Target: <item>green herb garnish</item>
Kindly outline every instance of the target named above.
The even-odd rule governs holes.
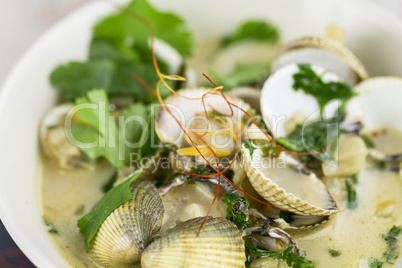
[[[58,232],[55,228],[53,224],[45,217],[42,217],[44,223],[46,227],[46,229],[49,233],[58,234]]]
[[[333,100],[337,99],[345,103],[353,97],[357,95],[352,87],[345,83],[337,81],[324,82],[321,76],[317,75],[309,64],[298,64],[299,72],[293,75],[294,82],[293,87],[294,90],[303,90],[306,94],[310,94],[315,97],[317,101],[320,108],[321,115],[323,114],[323,110],[326,104]]]
[[[302,162],[307,163],[317,158],[321,161],[332,161],[333,157],[332,155],[336,148],[339,135],[343,132],[340,129],[340,124],[344,119],[344,113],[342,109],[340,109],[335,117],[314,122],[305,126],[298,124],[294,130],[286,137],[281,137],[277,139],[277,143],[284,147],[286,149],[296,153],[323,152],[319,154],[301,156],[300,159]]]
[[[399,258],[399,248],[398,244],[399,238],[402,232],[402,229],[398,227],[394,226],[388,231],[390,232],[387,233],[382,235],[382,239],[383,238],[387,245],[387,250],[383,253],[384,261],[380,260],[376,258],[372,258],[370,261],[370,268],[380,268],[386,263],[391,264],[395,264],[392,262]]]
[[[141,123],[137,120],[141,118],[145,120],[149,113],[147,107],[142,104],[134,104],[121,111],[117,121],[109,110],[109,102],[105,90],[92,90],[87,93],[86,97],[77,98],[75,103],[77,111],[74,118],[79,122],[71,124],[71,132],[67,132],[67,138],[82,151],[91,159],[96,159],[100,157],[105,157],[114,167],[119,168],[130,165],[131,154],[137,152],[139,146],[134,145],[140,141],[142,133]]]
[[[282,260],[290,267],[297,268],[315,268],[312,262],[306,259],[305,254],[297,255],[292,252],[292,248],[293,247],[289,246],[280,252],[273,252],[254,245],[251,237],[250,236],[246,238],[246,253],[247,263],[245,264],[249,264],[254,260],[260,257],[267,257]]]
[[[357,195],[354,185],[347,179],[346,178],[345,183],[347,194],[347,205],[348,209],[354,209],[358,206]]]
[[[294,213],[287,212],[283,211],[280,211],[279,216],[279,217],[283,219],[288,223],[291,223],[296,220],[294,218]]]
[[[146,90],[142,84],[132,77],[132,73],[136,74],[154,88],[159,79],[155,72],[154,66],[152,61],[148,28],[142,23],[123,13],[106,18],[96,25],[93,32],[93,36],[88,53],[88,60],[84,62],[70,62],[59,66],[53,70],[50,76],[50,81],[52,85],[59,89],[61,102],[71,101],[86,94],[90,89],[101,88],[105,90],[109,96],[131,96],[137,101],[148,103],[156,99]],[[193,44],[191,34],[182,19],[172,14],[157,11],[144,0],[133,0],[128,8],[137,14],[146,18],[152,26],[155,33],[155,37],[166,42],[174,48],[184,57],[191,55]],[[158,64],[161,72],[166,73],[168,69],[167,64],[158,58]],[[161,90],[162,98],[171,93],[162,85]]]
[[[332,258],[333,257],[339,257],[341,254],[341,252],[336,250],[330,249],[328,251]]]
[[[388,249],[383,255],[386,259],[386,262],[390,263],[391,261],[396,260],[399,256],[398,247],[398,243],[399,237],[402,231],[402,229],[395,226],[393,226],[387,234],[383,235],[383,239],[386,241]]]
[[[193,48],[193,43],[192,34],[185,24],[184,20],[175,14],[167,12],[162,12],[156,9],[144,0],[134,0],[128,5],[127,9],[136,14],[146,18],[152,26],[156,38],[160,39],[176,49],[178,53],[184,57],[191,56]],[[110,41],[121,43],[130,38],[133,42],[138,43],[145,47],[149,47],[149,29],[141,22],[124,13],[120,13],[109,17],[100,22],[94,28],[94,35]]]
[[[246,139],[243,144],[244,144],[244,147],[249,150],[250,154],[251,161],[252,159],[253,161],[253,154],[255,149],[256,151],[257,147],[255,147],[250,139]]]
[[[107,192],[102,198],[95,206],[92,211],[81,218],[78,222],[78,226],[85,239],[86,247],[87,251],[89,250],[92,240],[98,231],[101,225],[112,212],[119,207],[125,203],[133,198],[130,188],[131,183],[137,179],[142,173],[138,173],[128,179],[123,183],[116,186]]]
[[[222,42],[222,47],[223,47],[239,42],[247,40],[268,42],[269,43],[276,43],[279,41],[280,35],[279,31],[277,27],[265,21],[261,20],[253,20],[251,21],[247,21],[238,27],[234,34],[225,38]]]
[[[252,142],[256,147],[262,151],[262,156],[265,157],[272,157],[276,158],[277,157],[281,154],[282,150],[272,143],[266,140],[258,139],[254,139],[256,140],[252,140]]]
[[[369,148],[375,148],[375,144],[373,140],[366,134],[362,134],[361,137],[365,143],[366,147]]]
[[[231,221],[241,230],[245,229],[249,224],[248,219],[248,209],[250,208],[250,204],[246,198],[242,197],[237,197],[233,194],[224,194],[222,201],[223,203],[227,204],[227,208],[226,210],[227,214],[226,219],[230,220]]]
[[[372,258],[370,261],[369,266],[371,268],[382,268],[382,267],[384,263],[385,262],[381,262],[380,260]]]

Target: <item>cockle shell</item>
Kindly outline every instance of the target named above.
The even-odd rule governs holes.
[[[251,184],[258,193],[267,201],[276,207],[299,215],[308,216],[330,216],[338,211],[336,203],[322,182],[314,173],[310,172],[306,174],[294,169],[292,165],[293,158],[291,158],[282,152],[280,156],[276,158],[264,157],[261,149],[255,149],[251,158],[249,149],[242,146],[242,155],[244,167]]]
[[[378,77],[369,79],[358,85],[355,89],[358,95],[348,102],[346,112],[347,110],[347,121],[359,121],[363,123],[363,128],[370,130],[380,127],[392,127],[402,132],[402,121],[400,116],[402,115],[402,107],[401,103],[402,97],[402,78],[396,77]]]
[[[132,191],[133,198],[118,208],[111,214],[107,218],[102,224],[99,230],[93,240],[89,253],[90,258],[103,267],[129,267],[137,262],[139,262],[143,251],[150,242],[152,237],[158,232],[162,224],[164,210],[162,201],[159,195],[157,188],[149,181],[143,181],[134,184]]]
[[[368,74],[363,65],[354,54],[341,44],[333,40],[317,37],[304,37],[292,41],[282,47],[281,51],[277,59],[273,62],[272,69],[273,72],[291,63],[302,63],[319,65],[339,75],[343,80],[349,84],[354,85],[363,80],[368,79]]]
[[[245,254],[245,248],[241,233],[232,222],[222,218],[215,218],[209,217],[197,237],[197,232],[204,219],[203,216],[189,220],[178,225],[164,236],[156,240],[149,245],[144,252],[141,260],[142,268],[207,268],[229,268],[244,267],[246,259]]]

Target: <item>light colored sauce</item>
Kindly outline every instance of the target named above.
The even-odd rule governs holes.
[[[351,210],[345,208],[344,179],[332,179],[327,182],[328,187],[339,206],[340,212],[336,215],[326,224],[316,229],[308,231],[293,231],[289,233],[307,253],[307,258],[313,262],[317,268],[338,267],[368,267],[369,259],[374,258],[383,259],[382,255],[386,250],[386,244],[382,237],[394,225],[402,225],[402,179],[400,175],[389,171],[370,169],[361,171],[356,189],[358,197],[358,208]],[[41,194],[43,216],[53,224],[59,234],[49,234],[60,252],[73,267],[96,267],[86,254],[83,239],[79,232],[77,225],[77,220],[90,210],[99,200],[104,195],[101,189],[113,172],[113,168],[104,161],[99,162],[94,170],[81,170],[62,173],[49,160],[44,160],[40,168]],[[204,216],[214,196],[214,190],[203,184],[187,184],[187,183],[170,191],[163,199],[166,208],[162,233],[177,223],[198,216]],[[226,207],[223,203],[218,201],[212,211],[212,216],[224,216]],[[382,140],[380,144],[393,143],[402,145],[402,137],[399,133]],[[330,257],[329,249],[340,251],[341,255],[337,257]],[[386,263],[383,267],[393,267]]]
[[[341,211],[331,219],[328,223],[317,229],[305,232],[290,232],[291,236],[295,238],[301,248],[306,250],[307,258],[313,262],[317,268],[338,267],[368,267],[368,263],[371,258],[383,259],[382,255],[386,250],[386,244],[381,235],[386,233],[395,225],[402,224],[402,178],[397,174],[389,171],[371,170],[363,170],[358,178],[360,178],[356,190],[358,198],[358,207],[353,210],[345,208],[344,194],[337,191],[331,191]],[[329,249],[340,251],[341,255],[338,257],[332,257],[329,253]],[[343,179],[339,179],[339,182],[330,182],[334,184],[344,184]],[[383,267],[393,267],[384,265]]]
[[[42,177],[40,178],[41,192],[41,198],[42,202],[41,207],[44,216],[54,227],[58,233],[56,234],[48,233],[60,252],[73,267],[96,267],[86,254],[84,240],[79,231],[77,224],[78,219],[90,211],[103,195],[102,187],[108,180],[114,171],[112,167],[105,161],[100,161],[94,170],[81,170],[62,172],[49,160],[43,158],[43,164],[37,168],[42,169]]]

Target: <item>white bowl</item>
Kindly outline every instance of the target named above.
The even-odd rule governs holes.
[[[37,133],[38,123],[41,117],[56,102],[56,92],[48,82],[49,73],[56,65],[72,59],[81,60],[85,59],[92,26],[100,17],[115,10],[106,1],[90,3],[67,17],[56,25],[39,40],[23,58],[12,72],[3,89],[0,101],[0,146],[2,154],[0,164],[0,217],[7,229],[17,244],[37,267],[70,267],[53,245],[43,225],[39,208],[40,198],[37,194],[39,186],[35,178],[40,175],[36,168],[38,159]],[[402,46],[402,23],[395,17],[363,1],[335,0],[247,0],[213,0],[195,1],[173,0],[166,1],[158,0],[153,2],[162,8],[174,10],[184,16],[198,39],[216,38],[231,31],[241,21],[250,17],[268,19],[279,26],[284,40],[306,35],[324,35],[326,25],[333,23],[347,30],[346,44],[361,60],[366,66],[371,75],[395,75],[402,76],[402,58],[398,52]]]

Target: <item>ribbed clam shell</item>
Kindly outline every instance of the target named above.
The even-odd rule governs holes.
[[[275,71],[288,64],[293,63],[309,63],[318,65],[337,73],[346,82],[353,85],[368,78],[368,74],[364,67],[357,57],[343,45],[335,41],[328,39],[317,37],[313,37],[309,36],[294,40],[283,46],[278,57],[273,63],[272,70]]]
[[[243,163],[250,182],[256,191],[267,201],[278,208],[300,215],[307,216],[328,216],[337,212],[337,205],[323,183],[312,173],[308,174],[302,174],[288,166],[275,168],[274,166],[264,167],[262,154],[260,149],[254,149],[252,161],[249,150],[242,146],[242,153]],[[287,158],[282,156],[283,152],[275,161],[282,161],[286,164]],[[298,193],[297,195],[289,190],[290,188]],[[279,170],[279,174],[274,172]],[[282,173],[288,171],[288,173]],[[315,204],[310,200],[313,200]]]
[[[118,208],[104,221],[94,239],[89,252],[89,256],[98,264],[104,267],[128,267],[140,261],[141,254],[156,233],[161,228],[164,210],[162,201],[159,195],[157,188],[149,181],[145,181],[134,184],[132,191],[133,198]]]
[[[233,223],[223,218],[215,218],[209,217],[197,237],[197,232],[204,219],[203,216],[189,220],[178,225],[163,237],[155,241],[148,246],[144,252],[141,260],[142,268],[207,268],[229,268],[244,267],[246,259],[245,256],[245,248],[241,233]]]
[[[402,115],[402,107],[401,103],[402,97],[402,79],[398,77],[378,77],[369,79],[361,83],[355,89],[359,95],[352,99],[347,106],[347,121],[360,121],[363,123],[363,127],[368,130],[380,127],[389,126],[402,131],[402,121],[400,116]]]

